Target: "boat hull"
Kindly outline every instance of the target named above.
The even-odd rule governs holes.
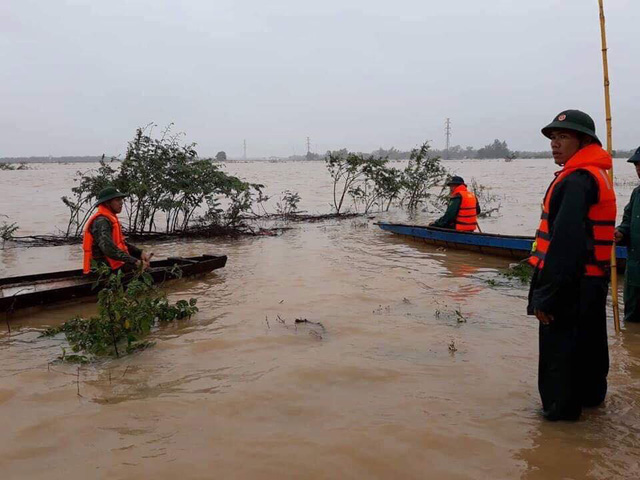
[[[530,254],[534,238],[526,236],[519,236],[472,232],[461,232],[437,227],[380,222],[376,223],[381,229],[392,233],[417,239],[429,244],[447,248],[467,250],[487,254],[511,258],[517,260],[525,260]],[[624,271],[627,255],[626,247],[616,247],[617,263],[618,271]]]
[[[97,294],[95,286],[95,278],[83,274],[82,270],[73,270],[4,278],[0,280],[0,312],[10,313],[17,310],[68,301],[79,298],[93,296]],[[202,255],[197,257],[181,258],[172,258],[151,262],[151,267],[148,271],[156,283],[176,278],[171,272],[176,264],[180,269],[182,278],[210,272],[215,269],[222,268],[226,265],[227,257],[223,256]],[[130,280],[133,275],[128,275],[124,281]]]

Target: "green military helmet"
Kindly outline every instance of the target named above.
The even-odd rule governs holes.
[[[550,124],[544,127],[541,131],[543,135],[549,138],[552,131],[558,129],[569,130],[589,135],[591,137],[601,146],[603,145],[596,135],[595,124],[592,118],[587,114],[579,110],[566,110],[559,113]]]
[[[627,162],[637,164],[635,163],[640,163],[640,147],[638,147],[638,148],[633,155],[629,158]]]
[[[115,198],[120,198],[128,196],[127,194],[120,192],[113,186],[108,186],[99,192],[97,197],[96,206]]]
[[[452,176],[447,179],[447,183],[446,184],[447,186],[454,185],[466,185],[464,180],[462,177],[458,176]]]

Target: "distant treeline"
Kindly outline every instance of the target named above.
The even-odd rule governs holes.
[[[494,142],[478,149],[470,146],[464,147],[457,145],[451,147],[447,150],[430,149],[431,156],[443,159],[464,159],[539,158],[551,158],[551,150],[539,151],[522,151],[509,149],[507,142],[496,139]],[[50,156],[42,157],[34,156],[30,157],[0,157],[0,163],[75,163],[98,162],[105,156],[72,156],[54,157]],[[386,149],[382,147],[372,152],[357,152],[358,154],[371,155],[382,158],[386,157],[392,160],[398,160],[409,159],[412,150],[400,150],[393,147]],[[323,161],[327,155],[310,152],[305,155],[293,155],[285,158],[273,157],[266,158],[263,160],[319,161]],[[632,156],[635,150],[613,150],[613,158],[628,158]],[[226,152],[218,152],[215,158],[218,161],[227,161]],[[229,161],[235,160],[229,157]]]

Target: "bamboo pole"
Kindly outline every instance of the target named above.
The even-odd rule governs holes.
[[[606,116],[607,140],[606,144],[608,153],[612,155],[612,132],[611,119],[612,121],[610,100],[608,63],[604,9],[603,0],[599,0],[599,11],[601,36],[603,69],[604,79],[605,109]],[[620,329],[618,293],[616,250],[614,245],[611,254],[611,274],[612,300],[614,321],[615,332],[619,333]],[[613,164],[608,174],[613,186]]]

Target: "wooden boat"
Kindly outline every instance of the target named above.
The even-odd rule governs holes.
[[[448,248],[474,251],[486,254],[501,256],[521,260],[527,258],[530,254],[534,238],[529,236],[519,236],[472,232],[464,232],[436,227],[428,226],[398,224],[382,222],[375,223],[382,229],[396,234],[415,238],[430,244]],[[616,250],[618,271],[624,271],[627,255],[626,247],[617,246]]]
[[[96,295],[96,289],[94,288],[95,278],[83,274],[81,269],[5,278],[0,279],[0,312],[11,312],[15,310],[43,305]],[[175,278],[171,271],[176,265],[180,268],[182,278],[210,272],[215,269],[222,268],[226,265],[227,257],[223,256],[201,255],[196,257],[182,258],[177,257],[151,262],[151,267],[148,271],[156,283]]]

